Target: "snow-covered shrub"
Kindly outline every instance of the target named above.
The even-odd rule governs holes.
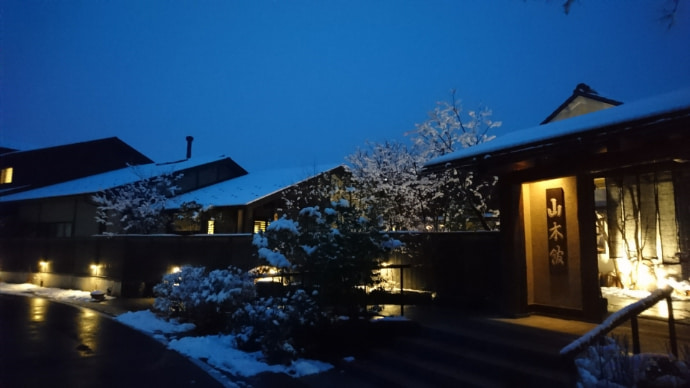
[[[232,328],[239,348],[246,351],[261,351],[268,363],[288,363],[302,353],[303,348],[296,338],[297,334],[316,326],[322,317],[319,307],[311,297],[302,289],[297,289],[281,297],[259,298],[235,311],[232,316],[233,326]]]
[[[195,324],[198,330],[205,332],[216,332],[228,330],[229,318],[236,310],[253,301],[257,297],[253,279],[249,274],[234,267],[226,269],[207,272],[204,267],[196,267],[186,266],[181,268],[180,272],[165,275],[160,283],[154,287],[155,298],[154,309],[167,316],[177,316],[184,320]]]
[[[577,387],[582,388],[613,387],[685,387],[690,385],[690,370],[687,361],[677,360],[672,356],[666,355],[641,353],[633,355],[629,353],[626,339],[619,340],[609,337],[605,337],[602,344],[590,346],[575,360],[578,376]]]
[[[258,298],[253,275],[232,267],[226,270],[206,271],[204,267],[185,266],[178,272],[163,276],[163,281],[154,287],[156,297],[153,308],[161,314],[170,318],[174,317],[194,324],[197,330],[203,333],[217,333],[222,332],[235,334],[238,348],[249,351],[262,351],[267,361],[274,363],[286,363],[296,358],[301,352],[302,346],[295,339],[295,334],[301,333],[320,322],[322,315],[318,306],[311,296],[301,289],[291,290],[286,289],[285,293],[274,297],[266,298]]]

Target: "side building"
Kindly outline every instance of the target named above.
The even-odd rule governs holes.
[[[251,232],[264,229],[271,221],[290,210],[285,200],[293,193],[345,172],[344,167],[336,165],[297,169],[281,169],[250,174],[229,157],[205,158],[191,157],[189,148],[187,158],[174,162],[156,164],[127,146],[119,164],[99,166],[91,176],[88,170],[51,181],[29,182],[0,185],[0,281],[29,282],[44,286],[90,290],[99,289],[122,296],[148,295],[152,286],[166,273],[181,265],[202,265],[211,268],[224,268],[231,264],[247,270],[257,265],[251,246]],[[145,235],[127,234],[116,216],[108,226],[96,221],[98,209],[94,196],[100,193],[130,187],[151,178],[164,175],[178,177],[174,181],[176,189],[161,206],[167,216],[157,230]],[[26,171],[16,157],[10,163],[19,177]],[[36,150],[29,153],[65,158],[66,154]],[[99,164],[98,157],[81,159],[84,164]],[[121,146],[121,141],[111,137],[104,142]],[[68,153],[75,151],[73,146],[56,147]],[[96,142],[79,143],[77,149],[86,148]],[[43,164],[50,165],[51,160],[43,159]],[[138,154],[138,159],[129,158]]]

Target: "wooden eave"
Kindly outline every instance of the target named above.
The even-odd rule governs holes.
[[[690,116],[690,107],[659,116],[655,116],[592,129],[564,136],[502,149],[493,152],[457,159],[446,163],[429,166],[427,170],[431,171],[452,168],[469,169],[501,177],[537,175],[554,176],[581,173],[602,173],[610,171],[664,164],[671,168],[682,166],[682,161],[690,161]]]

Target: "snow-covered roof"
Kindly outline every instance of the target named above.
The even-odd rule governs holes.
[[[137,165],[56,184],[22,192],[0,196],[0,203],[25,200],[58,197],[94,193],[134,182],[155,176],[173,173],[189,168],[206,164],[227,158],[227,156],[210,158],[193,158],[171,163]]]
[[[690,109],[690,88],[650,98],[575,117],[509,133],[498,137],[491,141],[457,151],[434,159],[426,163],[426,167],[442,165],[463,159],[489,158],[493,152],[527,149],[560,137],[598,130],[618,124],[665,115],[673,112]]]
[[[242,206],[271,195],[291,186],[341,166],[335,164],[308,167],[284,168],[255,172],[203,188],[182,194],[170,199],[166,205],[171,209],[179,208],[183,203],[194,201],[205,207],[214,206]]]

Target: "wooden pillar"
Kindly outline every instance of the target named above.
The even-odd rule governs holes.
[[[596,220],[594,196],[594,185],[593,178],[588,175],[579,175],[577,178],[577,190],[579,229],[580,251],[580,263],[582,294],[582,306],[584,318],[590,321],[600,322],[604,317],[606,310],[605,300],[602,299],[598,278],[598,268],[596,226]]]
[[[527,314],[527,286],[525,252],[524,246],[525,242],[524,227],[521,192],[521,184],[517,182],[503,181],[499,180],[499,195],[501,216],[500,242],[501,248],[498,272],[500,276],[501,292],[500,306],[501,312],[509,316],[522,316]]]
[[[240,207],[237,211],[236,229],[236,233],[243,233],[245,232],[244,227],[245,229],[244,213],[244,209]]]

